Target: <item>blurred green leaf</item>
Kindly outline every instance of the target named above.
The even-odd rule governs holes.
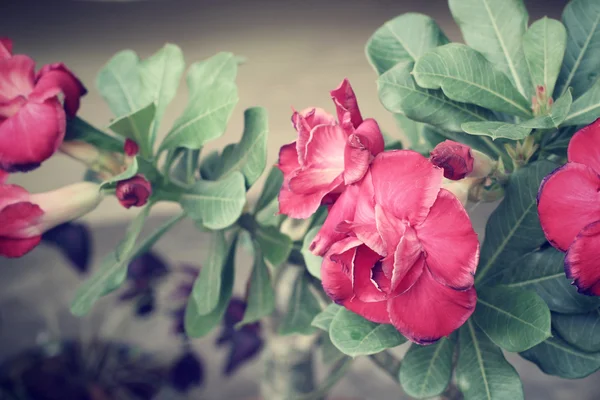
[[[269,226],[263,226],[259,225],[255,233],[255,239],[261,250],[265,258],[272,266],[277,267],[286,262],[293,246],[292,240],[286,235],[280,232],[277,227]]]
[[[156,113],[156,107],[154,103],[150,103],[149,105],[118,118],[109,124],[109,129],[123,137],[128,138],[136,142],[139,146],[141,156],[147,159],[151,158],[153,153],[150,129]]]
[[[247,307],[245,311],[243,320],[235,326],[236,328],[257,321],[273,312],[275,308],[275,293],[272,284],[270,273],[260,250],[255,249],[254,265],[250,279],[250,283],[248,288],[247,303]]]
[[[90,144],[100,149],[111,152],[122,153],[124,148],[124,141],[121,139],[110,135],[96,128],[84,120],[78,117],[75,117],[67,121],[67,127],[64,141],[82,141]]]
[[[485,122],[470,122],[462,124],[462,129],[466,132],[472,135],[488,136],[492,138],[492,139],[503,138],[514,140],[521,140],[527,137],[533,129],[509,123],[496,121],[487,121]]]
[[[274,166],[271,169],[266,179],[264,187],[258,200],[255,207],[255,212],[258,212],[266,207],[275,199],[276,199],[281,189],[283,182],[283,174],[280,169]]]
[[[308,280],[304,273],[301,273],[297,279],[292,293],[289,299],[287,312],[285,314],[278,331],[280,335],[299,334],[307,335],[315,332],[315,328],[311,324],[316,315],[321,312],[321,308],[317,299],[310,289]]]
[[[552,325],[563,339],[572,345],[584,351],[592,353],[596,352],[600,352],[600,310],[596,309],[586,314],[571,314],[571,315],[555,313],[552,314]]]
[[[207,315],[216,309],[219,303],[223,284],[222,281],[223,272],[228,254],[228,244],[223,231],[214,231],[209,233],[210,237],[207,248],[209,253],[200,270],[199,275],[194,284],[192,292],[192,296],[196,304],[196,312],[200,315]]]
[[[329,332],[331,323],[333,318],[344,308],[334,303],[330,303],[325,309],[315,316],[312,322],[311,325],[327,332]]]
[[[564,126],[579,125],[587,125],[595,121],[600,114],[600,78],[589,89],[576,100],[573,102],[568,115],[563,123]]]
[[[304,237],[301,251],[308,271],[311,275],[320,280],[321,276],[320,270],[323,259],[323,257],[317,256],[312,253],[309,249],[310,244],[321,228],[321,226],[315,226],[308,231]]]

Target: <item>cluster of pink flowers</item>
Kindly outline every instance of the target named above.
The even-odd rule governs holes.
[[[477,296],[474,287],[474,276],[479,256],[479,241],[463,205],[452,193],[442,187],[443,175],[459,179],[474,169],[470,149],[452,142],[444,143],[437,149],[438,157],[427,158],[411,150],[384,151],[383,137],[374,119],[362,119],[353,90],[346,79],[340,87],[330,92],[337,111],[337,120],[322,109],[308,109],[293,115],[292,122],[298,133],[298,141],[282,147],[278,165],[284,175],[284,182],[279,195],[280,212],[294,218],[308,218],[322,205],[330,206],[327,219],[312,243],[311,251],[324,257],[321,269],[322,283],[325,291],[335,302],[373,322],[392,324],[406,337],[416,343],[428,344],[448,335],[462,325],[474,311]]]
[[[538,211],[542,228],[548,240],[556,248],[566,254],[564,267],[567,277],[573,280],[580,293],[589,295],[600,296],[600,267],[597,263],[600,259],[600,119],[576,133],[572,138],[568,147],[568,163],[557,169],[544,179],[538,192]]]

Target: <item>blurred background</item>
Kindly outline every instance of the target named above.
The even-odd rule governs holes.
[[[376,118],[385,132],[398,134],[391,115],[378,102],[375,75],[364,55],[365,44],[374,31],[386,21],[404,12],[421,12],[433,17],[452,41],[462,41],[460,32],[452,19],[445,0],[161,0],[134,1],[0,0],[0,35],[13,38],[15,52],[31,55],[40,65],[60,61],[66,63],[89,88],[78,115],[99,127],[106,127],[112,115],[95,89],[95,75],[114,53],[123,49],[134,49],[142,59],[158,50],[168,41],[182,47],[188,64],[208,57],[220,51],[229,51],[248,59],[239,70],[238,81],[240,101],[224,136],[206,147],[218,148],[239,138],[242,130],[242,110],[257,105],[267,107],[270,116],[269,165],[275,162],[279,147],[294,140],[294,131],[290,125],[291,107],[319,106],[334,111],[328,93],[347,76],[356,91],[363,116]],[[88,335],[96,333],[134,342],[154,352],[161,352],[166,357],[179,350],[171,340],[166,316],[148,323],[127,321],[132,311],[114,307],[114,299],[103,300],[90,318],[79,320],[69,317],[67,305],[80,281],[79,275],[67,267],[64,258],[51,248],[42,246],[21,260],[0,260],[0,360],[40,340],[40,335]],[[213,336],[192,343],[205,360],[205,386],[189,396],[194,399],[250,399],[256,392],[260,368],[245,365],[232,379],[223,378],[221,372],[226,354],[224,349],[215,350]],[[593,377],[579,381],[569,381],[545,376],[532,365],[516,356],[509,356],[524,380],[527,399],[597,399],[600,385]],[[358,360],[348,375],[336,388],[334,394],[355,399],[399,399],[397,386],[365,360]],[[85,218],[92,228],[95,262],[117,243],[128,221],[137,211],[124,209],[110,198],[97,210]],[[48,190],[80,180],[85,170],[73,161],[57,156],[32,173],[18,175],[12,181],[34,192]],[[203,259],[204,239],[191,224],[183,224],[156,246],[170,263],[199,265]],[[545,15],[559,19],[567,0],[525,0],[531,22]],[[168,109],[161,126],[163,136],[187,103],[186,91],[183,87]],[[471,210],[476,230],[482,235],[490,207],[480,206]],[[157,216],[149,226],[155,226],[176,209],[156,206]],[[260,181],[253,189],[251,197],[260,191]],[[243,293],[243,281],[239,280],[237,292]]]

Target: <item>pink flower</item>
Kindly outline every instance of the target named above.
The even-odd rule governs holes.
[[[278,166],[284,174],[284,181],[279,196],[280,213],[285,214],[293,218],[307,218],[314,213],[321,204],[331,204],[343,190],[345,186],[357,182],[364,176],[373,157],[384,150],[383,137],[375,120],[369,119],[363,120],[358,107],[355,95],[346,78],[338,88],[330,92],[336,107],[339,123],[332,116],[322,109],[318,108],[307,109],[293,114],[292,119],[293,125],[298,133],[298,139],[293,143],[283,146],[280,151]]]
[[[473,171],[474,159],[471,153],[470,147],[460,143],[449,140],[446,140],[435,147],[430,154],[430,159],[433,164],[443,169],[445,178],[452,180],[459,180],[464,178]]]
[[[547,239],[555,248],[566,253],[565,270],[567,277],[574,280],[579,292],[588,295],[600,296],[600,267],[598,263],[600,254],[600,118],[593,123],[577,132],[570,141],[568,148],[568,163],[554,171],[543,180],[538,195],[538,211],[541,225]]]
[[[67,186],[51,192],[31,195],[22,187],[15,185],[0,184],[0,255],[7,257],[20,257],[29,252],[39,244],[42,234],[48,230],[63,223],[80,217],[88,213],[98,205],[102,198],[98,185],[86,182]]]
[[[141,207],[145,205],[152,193],[152,185],[143,175],[139,174],[131,178],[118,182],[116,189],[116,196],[122,206],[128,209],[133,206],[136,207]]]
[[[79,100],[87,91],[79,80],[61,63],[46,65],[35,75],[35,62],[29,57],[24,55],[11,55],[12,43],[9,39],[0,39],[0,169],[10,172],[31,170],[37,167],[57,150],[64,138],[66,127],[66,116],[73,117],[79,108]],[[63,96],[64,100],[61,105],[58,94]]]
[[[139,145],[134,141],[128,138],[125,140],[124,147],[124,151],[127,156],[132,157],[137,155],[139,151]]]
[[[474,311],[476,300],[474,277],[479,257],[479,243],[466,211],[454,195],[441,187],[443,171],[414,151],[391,151],[377,155],[363,180],[358,184],[350,185],[333,206],[322,229],[312,244],[313,251],[321,255],[326,252],[321,271],[323,287],[328,295],[337,303],[374,322],[393,324],[404,336],[417,343],[426,344],[448,335],[462,325]]]

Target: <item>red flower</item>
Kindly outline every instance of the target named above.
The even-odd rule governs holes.
[[[568,148],[568,163],[552,172],[542,182],[538,195],[538,211],[541,225],[547,239],[555,248],[566,253],[565,268],[567,277],[573,280],[581,294],[600,296],[600,268],[597,263],[600,257],[600,118],[593,123],[577,132],[570,141]]]
[[[11,55],[12,43],[9,39],[0,39],[0,169],[10,172],[31,170],[37,167],[57,150],[64,138],[66,127],[66,116],[73,117],[79,108],[79,100],[87,91],[79,80],[61,63],[45,65],[36,75],[34,71],[35,63],[30,57],[23,55]],[[62,105],[58,95],[62,93],[64,100]]]
[[[139,151],[139,145],[134,141],[128,138],[125,140],[124,147],[124,151],[127,156],[132,157],[137,155]]]
[[[424,157],[413,151],[393,151],[380,154],[374,159],[369,172],[359,184],[349,186],[333,206],[323,227],[313,242],[313,248],[318,255],[327,250],[321,269],[323,287],[328,295],[337,303],[374,322],[393,324],[404,336],[417,343],[426,344],[448,335],[463,324],[474,311],[476,300],[474,276],[479,256],[479,243],[466,211],[454,195],[441,187],[442,170],[434,166]]]
[[[133,206],[138,207],[144,206],[147,202],[152,193],[151,184],[143,175],[139,174],[131,178],[118,182],[116,189],[116,196],[122,206],[126,208],[129,208]]]
[[[306,218],[313,214],[321,204],[328,204],[334,201],[347,185],[357,182],[364,176],[373,157],[384,149],[384,142],[377,123],[372,119],[363,120],[358,107],[355,95],[348,81],[344,80],[340,86],[330,93],[336,106],[339,123],[336,123],[335,118],[320,108],[307,109],[293,114],[292,119],[293,124],[298,133],[298,139],[293,143],[283,146],[280,151],[278,166],[284,174],[284,182],[279,195],[280,212],[294,218]]]
[[[452,180],[459,180],[464,178],[473,171],[474,159],[471,153],[470,147],[450,140],[446,140],[435,147],[430,154],[431,155],[430,159],[433,164],[443,169],[445,178]]]
[[[27,253],[39,244],[42,234],[48,230],[65,222],[78,218],[94,209],[99,203],[102,197],[97,185],[85,182],[72,185],[50,192],[31,195],[21,186],[0,184],[0,255],[7,257],[20,257]]]

